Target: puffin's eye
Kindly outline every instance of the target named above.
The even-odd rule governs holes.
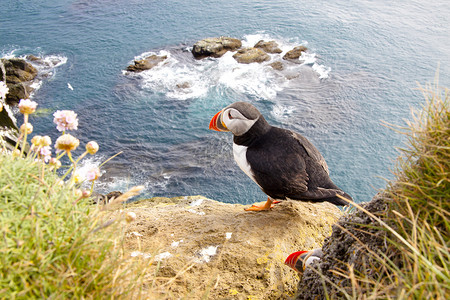
[[[233,119],[233,118],[230,111],[229,110],[228,115],[229,119]]]

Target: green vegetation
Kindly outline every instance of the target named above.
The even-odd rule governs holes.
[[[388,185],[385,191],[389,205],[389,213],[383,216],[376,216],[356,205],[382,225],[379,229],[387,232],[387,253],[370,253],[376,263],[366,268],[373,271],[349,274],[352,283],[353,297],[358,294],[366,299],[450,299],[450,254],[449,250],[450,214],[450,107],[448,89],[428,86],[420,88],[426,100],[426,104],[420,112],[413,113],[413,121],[407,123],[407,127],[393,128],[407,137],[407,147],[400,150],[402,154],[399,158],[394,181]]]
[[[120,227],[122,222],[134,217],[120,214],[111,220],[104,211],[123,202],[138,193],[141,188],[136,187],[104,206],[93,205],[90,197],[94,183],[100,175],[100,168],[92,168],[83,179],[77,172],[77,163],[88,154],[94,155],[100,147],[93,141],[86,144],[86,151],[75,159],[72,152],[79,146],[79,140],[65,131],[77,129],[78,122],[77,115],[72,111],[56,111],[54,121],[62,135],[56,141],[57,156],[52,157],[50,137],[35,135],[31,140],[31,147],[26,137],[33,132],[33,127],[28,121],[28,117],[36,111],[37,103],[28,99],[21,99],[18,106],[20,111],[24,116],[24,123],[20,128],[20,135],[14,150],[10,152],[0,137],[0,299],[73,299],[134,298],[139,297],[146,265],[131,259],[122,249],[124,235]],[[91,190],[80,190],[83,181],[91,181]],[[61,168],[60,160],[66,154],[70,165]],[[1,101],[8,91],[4,84],[0,96]],[[61,177],[57,176],[56,171],[59,167],[66,173]]]
[[[399,288],[401,296],[405,298],[424,299],[449,299],[450,293],[450,254],[449,250],[450,216],[450,107],[448,89],[440,89],[436,87],[421,88],[427,102],[420,113],[414,115],[414,120],[402,132],[407,135],[409,147],[401,150],[404,155],[400,156],[396,182],[387,188],[394,201],[391,218],[397,232],[405,241],[399,238],[393,238],[392,245],[399,250],[401,257],[401,265],[397,268],[391,268],[392,278]]]
[[[85,199],[80,199],[76,189],[62,185],[59,177],[47,170],[47,166],[40,162],[36,162],[31,159],[15,158],[10,154],[2,153],[0,157],[0,228],[2,237],[0,243],[0,299],[21,299],[44,298],[61,299],[84,298],[109,298],[115,295],[123,296],[133,290],[139,280],[138,275],[133,275],[134,265],[122,268],[126,261],[123,257],[118,238],[113,238],[112,233],[118,231],[115,225],[104,229],[100,210],[95,206],[87,204]]]

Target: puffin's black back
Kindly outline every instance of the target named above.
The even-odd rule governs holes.
[[[304,137],[291,131],[271,126],[261,117],[244,136],[233,138],[236,144],[247,146],[247,160],[251,167],[255,180],[265,193],[275,199],[289,199],[313,201],[319,202],[327,201],[337,205],[347,205],[345,201],[336,196],[337,192],[350,199],[352,198],[340,190],[331,180],[328,174],[328,168],[320,152]]]

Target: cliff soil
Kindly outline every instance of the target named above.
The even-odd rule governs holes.
[[[126,224],[124,249],[131,256],[138,258],[149,267],[147,284],[143,288],[148,299],[289,299],[294,296],[297,288],[298,275],[284,264],[286,257],[294,251],[314,249],[322,246],[324,239],[330,235],[332,226],[341,215],[341,210],[329,203],[308,203],[296,201],[284,201],[276,205],[271,211],[259,212],[246,212],[243,205],[222,203],[199,196],[175,198],[153,198],[130,204],[119,213],[135,212],[137,216],[135,220]]]

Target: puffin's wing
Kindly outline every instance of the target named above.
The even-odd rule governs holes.
[[[306,171],[306,163],[303,155],[308,155],[303,151],[297,151],[301,145],[296,143],[289,131],[279,129],[274,127],[264,141],[255,146],[247,148],[246,158],[251,167],[253,178],[264,191],[270,196],[277,199],[284,199],[284,195],[303,193],[308,190],[309,175]]]
[[[302,145],[310,157],[317,161],[324,169],[325,170],[327,174],[329,174],[329,170],[325,160],[321,154],[315,146],[307,139],[301,135],[295,132],[291,131],[292,136]]]

